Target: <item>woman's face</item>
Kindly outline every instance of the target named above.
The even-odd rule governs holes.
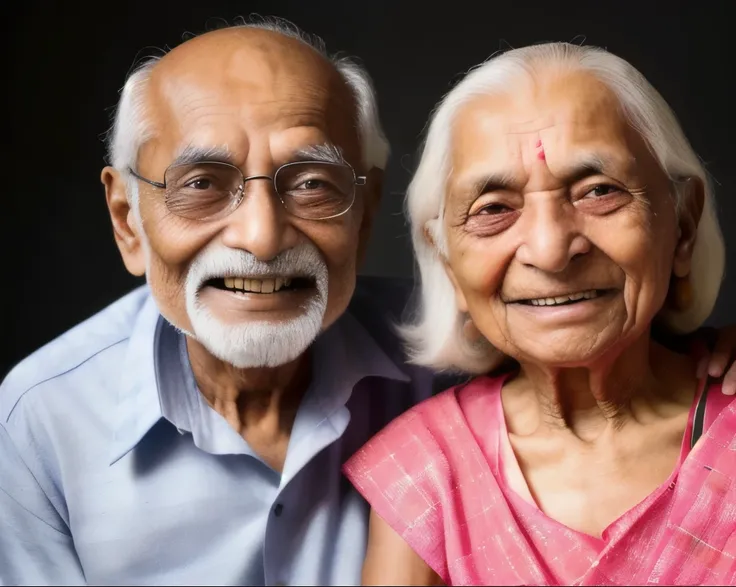
[[[444,227],[448,246],[447,269],[456,290],[459,309],[469,313],[478,329],[497,349],[522,361],[527,360],[561,366],[582,366],[642,335],[665,302],[673,269],[680,275],[688,274],[693,237],[701,209],[695,203],[678,221],[672,185],[637,132],[627,122],[609,88],[588,74],[577,73],[540,80],[533,88],[498,96],[482,96],[467,104],[457,116],[452,137],[452,173],[448,180]]]

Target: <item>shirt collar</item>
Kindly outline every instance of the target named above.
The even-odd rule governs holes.
[[[182,386],[192,385],[193,378],[188,360],[182,360],[179,344],[181,335],[161,317],[152,296],[149,296],[139,314],[129,341],[123,369],[110,464],[114,464],[134,448],[154,425],[164,416],[177,418],[178,410],[172,410],[172,402],[194,401],[190,393],[180,393]],[[327,417],[347,403],[356,384],[366,377],[379,377],[405,382],[411,378],[397,365],[354,317],[347,311],[326,331],[320,335],[313,345],[313,382],[308,392],[310,399],[318,404],[323,415]],[[165,415],[163,406],[168,406]]]
[[[156,382],[156,349],[161,317],[153,297],[149,295],[139,313],[128,342],[128,346],[121,372],[122,376],[119,388],[119,395],[116,410],[116,423],[113,436],[113,447],[111,455],[111,465],[127,454],[160,419],[162,412]]]
[[[347,311],[338,321],[318,338],[314,345],[313,380],[317,385],[313,385],[315,395],[326,412],[331,412],[345,405],[352,395],[353,389],[358,382],[368,377],[378,377],[405,382],[410,381],[410,377],[396,364],[354,316]]]
[[[312,380],[299,407],[292,429],[281,479],[281,487],[287,483],[318,453],[343,435],[351,419],[351,414],[346,405],[358,383],[365,378],[372,377],[408,382],[410,378],[402,372],[364,328],[350,313],[346,313],[331,327],[318,338],[313,345],[312,366]]]

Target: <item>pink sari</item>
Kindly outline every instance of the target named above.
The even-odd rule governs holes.
[[[708,391],[702,435],[690,451],[690,440],[694,419],[698,427],[703,418],[695,413],[704,385],[693,403],[679,463],[668,480],[650,495],[607,527],[600,538],[577,532],[552,519],[506,486],[504,473],[519,465],[504,455],[511,454],[500,397],[504,378],[481,377],[427,400],[393,421],[345,464],[345,474],[375,510],[448,585],[736,585],[736,403],[713,384]]]

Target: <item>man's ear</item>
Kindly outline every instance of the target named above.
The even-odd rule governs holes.
[[[363,215],[359,232],[357,260],[358,267],[362,264],[366,253],[375,217],[379,209],[383,190],[384,176],[384,170],[374,167],[368,173],[366,177],[366,184],[360,188],[363,192],[364,201],[363,208]]]
[[[146,269],[146,257],[144,236],[128,197],[125,178],[114,168],[106,166],[101,173],[101,180],[105,188],[107,204],[112,223],[115,240],[127,270],[135,276],[144,276]]]
[[[703,212],[705,200],[705,192],[703,182],[698,178],[689,178],[680,189],[680,201],[678,222],[679,236],[676,244],[673,262],[673,276],[681,279],[688,276],[691,271],[692,257],[697,235],[698,226]]]

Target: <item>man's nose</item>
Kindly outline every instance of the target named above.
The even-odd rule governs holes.
[[[290,216],[275,191],[272,180],[264,177],[251,179],[245,183],[243,201],[239,206],[228,218],[228,224],[223,234],[223,243],[229,247],[248,251],[261,261],[269,261],[283,251],[297,245],[297,232],[290,221]]]
[[[527,206],[522,221],[523,238],[521,246],[517,250],[516,257],[520,262],[546,272],[557,273],[564,271],[575,256],[589,253],[592,244],[579,230],[577,219],[577,212],[573,204],[568,200],[555,197],[542,197]]]

